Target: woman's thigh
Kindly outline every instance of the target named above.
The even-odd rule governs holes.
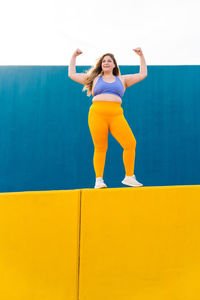
[[[121,114],[119,115],[114,117],[110,120],[110,124],[109,128],[111,133],[113,136],[120,144],[124,149],[131,147],[135,147],[136,145],[136,141],[132,131],[130,127],[123,114]]]
[[[92,110],[89,111],[88,119],[88,123],[91,135],[93,140],[94,146],[98,148],[99,149],[106,150],[108,145],[108,124],[106,120],[98,114],[96,113]]]

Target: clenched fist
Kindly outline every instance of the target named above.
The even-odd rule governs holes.
[[[79,48],[77,48],[74,53],[74,56],[78,56],[83,53]]]
[[[143,54],[142,51],[143,50],[139,47],[132,50],[136,52],[135,53],[139,55],[140,56],[144,55]]]

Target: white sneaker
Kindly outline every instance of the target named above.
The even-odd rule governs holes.
[[[134,187],[139,187],[143,186],[143,184],[137,181],[135,175],[131,176],[125,176],[124,180],[122,182],[123,184]]]
[[[107,185],[106,185],[101,177],[100,177],[96,178],[96,180],[95,187],[93,188],[107,188]]]

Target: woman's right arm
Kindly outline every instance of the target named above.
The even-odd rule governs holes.
[[[81,73],[76,73],[76,57],[81,54],[82,54],[82,51],[80,49],[76,49],[76,50],[72,56],[70,62],[68,69],[68,77],[77,82],[83,84],[85,83],[86,75],[87,74]]]

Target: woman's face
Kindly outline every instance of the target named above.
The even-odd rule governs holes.
[[[106,72],[110,72],[110,71],[112,72],[115,66],[114,62],[110,56],[108,55],[103,58],[101,66],[103,71]]]

